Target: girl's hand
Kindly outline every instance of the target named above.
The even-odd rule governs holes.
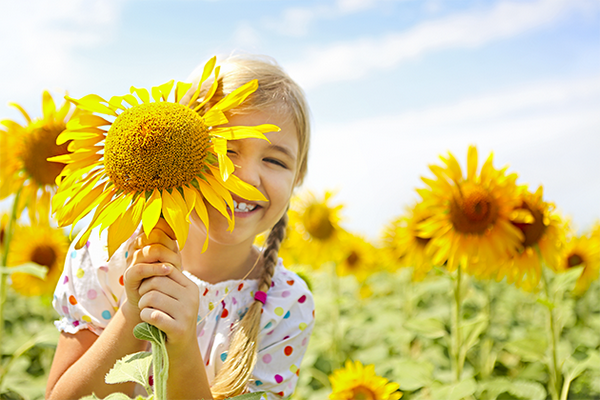
[[[135,242],[133,260],[125,275],[125,285],[127,293],[127,304],[137,315],[140,320],[150,323],[167,334],[167,345],[174,350],[184,350],[192,341],[196,343],[196,324],[199,305],[199,294],[198,287],[181,272],[181,257],[173,231],[162,218],[147,238],[143,233]]]

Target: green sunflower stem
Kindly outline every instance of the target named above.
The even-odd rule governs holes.
[[[464,363],[464,359],[462,349],[462,333],[461,314],[462,306],[461,308],[462,298],[461,294],[462,276],[462,268],[459,264],[455,281],[454,292],[454,300],[452,318],[452,327],[451,338],[452,342],[451,346],[452,348],[453,366],[455,377],[455,381],[459,382],[461,377]]]
[[[336,262],[331,263],[332,285],[332,291],[335,297],[334,303],[335,307],[332,317],[332,346],[333,360],[334,364],[333,369],[340,368],[343,364],[342,356],[340,346],[342,338],[340,336],[339,323],[341,308],[341,291],[339,282],[339,278],[336,273]]]
[[[22,187],[17,190],[14,196],[12,209],[10,217],[5,231],[3,252],[2,255],[2,267],[7,265],[10,246],[17,217],[18,206],[20,199]],[[2,346],[4,334],[4,325],[5,319],[4,312],[4,308],[6,300],[8,287],[8,274],[4,273],[0,273],[0,355],[2,355]],[[4,377],[5,371],[0,364],[0,383]]]
[[[562,376],[558,363],[558,353],[557,322],[555,316],[555,309],[553,305],[553,300],[551,296],[547,277],[545,272],[545,268],[542,268],[541,276],[544,287],[544,291],[548,305],[547,307],[548,311],[548,317],[549,331],[548,329],[551,356],[548,365],[550,376],[549,389],[552,400],[558,400],[561,392]]]

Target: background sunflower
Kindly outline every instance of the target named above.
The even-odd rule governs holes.
[[[57,137],[65,128],[68,121],[74,116],[81,114],[81,110],[71,113],[72,109],[71,104],[66,100],[59,109],[48,91],[44,91],[42,97],[43,117],[34,119],[19,105],[14,103],[9,103],[19,110],[26,121],[25,126],[9,119],[0,122],[4,129],[0,129],[0,199],[3,199],[21,190],[17,217],[21,215],[24,208],[28,208],[30,220],[34,222],[39,219],[44,222],[48,221],[51,195],[56,191],[56,180],[64,167],[64,163],[54,163],[46,160],[50,157],[66,154],[70,151],[68,140],[58,145],[56,141]]]

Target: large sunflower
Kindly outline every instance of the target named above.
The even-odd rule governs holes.
[[[340,218],[339,214],[343,206],[339,205],[334,206],[330,204],[330,199],[334,195],[330,192],[326,192],[323,197],[319,198],[309,191],[292,199],[291,206],[288,213],[289,217],[287,236],[287,240],[282,243],[281,253],[283,257],[295,263],[310,266],[318,270],[325,263],[335,261],[340,257],[339,250],[339,237],[344,231],[339,224]]]
[[[147,236],[162,215],[173,229],[180,247],[185,245],[189,228],[189,216],[194,209],[208,230],[209,222],[205,201],[219,211],[229,222],[230,230],[234,225],[232,192],[249,200],[266,201],[265,197],[256,189],[233,175],[234,165],[227,156],[227,140],[250,138],[265,138],[264,133],[280,130],[273,125],[218,127],[228,122],[225,112],[239,105],[259,87],[256,79],[240,87],[208,108],[218,84],[219,66],[215,67],[216,58],[212,58],[206,65],[197,89],[185,105],[178,102],[193,84],[172,81],[148,90],[132,87],[129,94],[113,97],[108,101],[92,93],[78,100],[69,98],[78,108],[106,116],[91,114],[72,119],[56,141],[60,144],[72,139],[73,153],[50,159],[67,164],[60,175],[64,178],[51,204],[60,226],[73,225],[95,208],[92,220],[77,241],[76,248],[80,248],[86,243],[92,230],[100,225],[100,231],[107,228],[109,257],[132,234],[141,222]],[[214,82],[204,97],[199,99],[201,86],[214,72]],[[175,85],[174,101],[167,101]]]
[[[29,274],[17,272],[11,275],[12,287],[18,292],[27,296],[48,296],[52,295],[57,282],[61,275],[64,261],[69,245],[68,239],[62,230],[53,228],[46,225],[17,226],[11,244],[7,263],[9,267],[16,266],[26,263],[33,262],[48,268],[46,277],[42,279]]]
[[[26,207],[29,212],[29,218],[33,223],[39,219],[43,222],[48,222],[50,199],[56,188],[56,180],[65,164],[48,162],[46,158],[68,153],[69,142],[56,144],[57,137],[65,128],[66,124],[70,117],[71,105],[67,100],[61,107],[57,108],[53,99],[49,92],[44,91],[42,97],[43,118],[33,119],[29,115],[20,105],[14,103],[10,104],[18,109],[26,120],[26,125],[21,125],[13,120],[4,120],[0,122],[3,127],[0,131],[0,200],[22,190],[18,207],[18,216]]]
[[[468,150],[467,173],[464,177],[461,168],[455,157],[450,152],[448,158],[440,157],[446,168],[435,165],[429,167],[437,179],[422,178],[429,188],[417,190],[423,199],[423,205],[431,213],[431,217],[418,224],[419,237],[431,239],[432,262],[441,266],[445,261],[449,271],[454,271],[460,265],[467,270],[475,273],[482,268],[494,268],[499,262],[515,254],[521,246],[525,236],[512,222],[526,222],[532,220],[529,211],[517,209],[520,204],[516,182],[517,174],[506,175],[504,170],[496,170],[492,164],[493,158],[492,153],[482,166],[478,175],[478,158],[477,149],[471,145]]]
[[[402,396],[398,384],[389,382],[388,379],[376,375],[373,365],[363,366],[360,361],[351,362],[346,360],[345,368],[335,370],[329,378],[332,386],[332,392],[329,397],[331,400],[399,400]]]
[[[431,258],[428,254],[428,250],[431,239],[421,236],[417,227],[421,222],[425,221],[431,216],[431,212],[420,203],[418,203],[407,210],[406,214],[392,221],[385,229],[383,235],[383,241],[385,249],[391,253],[401,267],[413,267],[413,279],[417,281],[422,280],[432,268],[433,264]]]
[[[591,235],[583,235],[571,238],[567,243],[560,259],[559,271],[563,271],[575,267],[582,266],[583,270],[577,281],[574,291],[575,294],[580,295],[587,291],[591,283],[599,278],[600,272],[600,224],[597,223],[592,231]]]
[[[566,227],[561,218],[555,211],[555,205],[543,201],[543,189],[541,185],[536,192],[532,193],[524,188],[521,193],[521,204],[516,208],[527,211],[532,215],[532,220],[513,224],[522,231],[524,238],[520,251],[505,262],[500,264],[498,270],[485,269],[481,271],[487,279],[491,277],[499,281],[506,277],[508,284],[513,283],[517,286],[529,291],[536,288],[541,277],[542,269],[542,262],[555,271],[559,269],[559,260],[565,239]]]

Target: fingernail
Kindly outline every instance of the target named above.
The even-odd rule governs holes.
[[[162,266],[162,270],[164,273],[168,273],[172,270],[171,269],[170,265],[164,264]]]

